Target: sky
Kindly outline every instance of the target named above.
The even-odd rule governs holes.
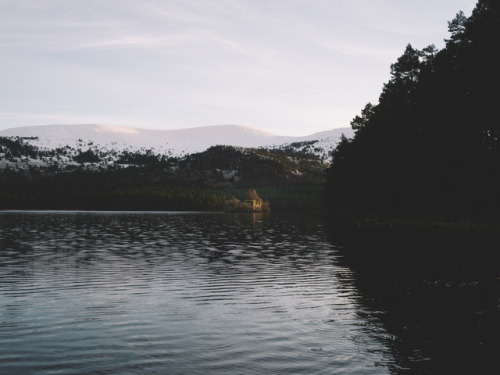
[[[447,24],[461,9],[469,16],[477,0],[93,0],[0,0],[0,130],[18,126],[97,123],[165,130],[228,124],[244,125],[281,135],[299,136],[346,126],[368,102],[376,103],[383,85],[390,77],[390,66],[403,52],[408,43],[419,50],[432,43],[441,49],[448,35]]]

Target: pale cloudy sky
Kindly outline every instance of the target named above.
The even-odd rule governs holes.
[[[283,135],[302,135],[346,126],[368,101],[376,102],[383,84],[389,79],[390,65],[402,54],[407,42],[420,49],[432,43],[441,49],[448,35],[447,23],[461,9],[469,16],[477,0],[111,0],[0,0],[0,129],[27,125],[100,123],[160,129],[175,129],[199,126],[227,124],[245,125]]]

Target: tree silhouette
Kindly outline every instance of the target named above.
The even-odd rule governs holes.
[[[497,192],[500,188],[500,74],[500,28],[499,5],[498,1],[480,0],[469,19],[461,11],[449,24],[450,37],[444,49],[438,52],[433,44],[419,51],[408,44],[404,52],[390,68],[391,78],[383,87],[377,104],[367,104],[351,124],[356,133],[352,140],[343,139],[334,152],[331,166],[327,174],[326,197],[331,209],[351,214],[432,215],[474,216],[495,215],[500,209],[500,201]]]

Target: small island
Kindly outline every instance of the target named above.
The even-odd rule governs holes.
[[[255,189],[248,191],[247,195],[245,196],[245,200],[241,201],[233,197],[233,198],[227,201],[226,200],[225,209],[226,212],[239,212],[262,213],[270,213],[270,205],[269,201],[264,201],[257,193]]]

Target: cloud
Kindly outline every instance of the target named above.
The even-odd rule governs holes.
[[[129,125],[146,123],[150,126],[206,125],[223,122],[289,126],[299,126],[300,122],[315,122],[324,127],[347,125],[352,116],[343,114],[376,99],[384,81],[389,77],[389,66],[403,51],[406,44],[415,40],[417,49],[446,37],[446,23],[463,3],[473,4],[476,0],[455,0],[407,2],[396,0],[289,0],[283,1],[247,0],[98,0],[94,1],[74,0],[0,0],[0,48],[3,57],[0,61],[0,99],[4,112],[0,114],[0,127],[13,121],[34,123],[102,122]],[[443,34],[436,33],[438,23]]]
[[[196,35],[184,34],[179,33],[166,36],[144,35],[123,35],[108,39],[102,39],[76,46],[75,49],[105,49],[128,48],[148,48],[172,46],[198,41],[200,39]]]

